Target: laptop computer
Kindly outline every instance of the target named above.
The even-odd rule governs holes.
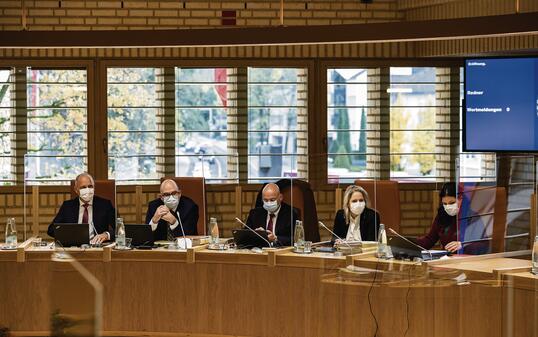
[[[255,233],[250,230],[246,229],[236,229],[232,231],[233,237],[236,244],[238,248],[242,248],[265,247],[269,247],[268,242],[268,236],[266,231],[256,231],[260,236],[256,235]]]
[[[423,260],[439,259],[439,258],[448,254],[448,251],[436,250],[423,250],[417,246],[411,239],[405,239],[401,237],[394,235],[395,236],[387,235],[387,244],[390,248],[393,256],[396,259],[410,259],[419,258]]]
[[[131,245],[135,247],[142,246],[154,246],[154,239],[152,230],[150,225],[146,224],[125,224],[126,237],[132,238]]]
[[[59,242],[63,247],[80,246],[84,244],[89,244],[89,224],[67,223],[58,223],[53,225],[54,231],[54,235],[55,241]]]

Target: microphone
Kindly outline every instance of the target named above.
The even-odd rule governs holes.
[[[322,227],[333,235],[338,239],[342,241],[343,243],[347,245],[350,250],[352,250],[352,248],[347,241],[348,240],[344,240],[331,230],[325,225],[320,221],[318,221],[318,224],[322,226]]]
[[[247,226],[244,222],[237,217],[236,216],[235,220],[240,223],[242,224],[242,226],[254,233],[268,244],[268,246],[272,248],[273,246],[272,242],[269,241],[262,236],[257,232],[251,228]]]
[[[182,224],[181,216],[179,210],[176,211],[176,212],[178,216],[178,219],[181,230],[182,233],[184,246],[183,249],[187,249],[188,247],[188,242],[186,236],[184,232],[184,228]],[[178,247],[180,247],[179,242],[178,243]],[[192,247],[192,241],[190,246]]]
[[[399,237],[417,247],[422,251],[426,251],[429,255],[430,256],[430,260],[433,260],[433,256],[430,251],[431,250],[426,249],[423,247],[417,244],[412,241],[401,235],[391,228],[388,228],[389,231]]]

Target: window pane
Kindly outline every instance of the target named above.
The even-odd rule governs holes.
[[[10,117],[11,113],[11,96],[10,69],[0,69],[0,185],[12,183],[11,166],[11,133],[12,129]]]
[[[208,182],[222,182],[232,179],[237,179],[236,173],[228,171],[228,161],[237,162],[237,158],[232,155],[228,156],[227,142],[228,92],[231,88],[227,78],[232,69],[222,68],[175,68],[176,126],[176,176],[204,176]]]
[[[86,70],[74,69],[35,69],[27,68],[27,74],[28,156],[26,162],[26,180],[42,183],[53,183],[62,182],[66,184],[78,174],[86,170],[87,142],[87,82]]]
[[[157,136],[157,117],[161,104],[158,99],[158,86],[156,79],[158,68],[107,68],[108,90],[107,100],[108,110],[108,142],[109,164],[108,174],[109,178],[124,182],[129,181],[151,182],[159,179],[156,174]]]
[[[390,72],[391,83],[388,91],[390,95],[390,130],[391,176],[399,179],[429,177],[435,176],[435,134],[436,124],[435,120],[436,106],[436,72],[435,68],[419,67],[391,67]]]
[[[329,182],[352,182],[354,178],[366,175],[366,154],[367,126],[366,121],[368,108],[367,103],[367,69],[339,68],[341,69],[328,69],[327,74],[327,96],[328,108],[327,112],[328,142],[328,172]]]
[[[303,156],[306,154],[299,154],[297,142],[298,134],[302,131],[298,131],[298,116],[306,107],[306,99],[299,99],[300,89],[305,87],[305,76],[300,74],[306,72],[302,69],[292,68],[248,68],[248,126],[249,180],[254,181],[265,181],[269,179],[277,179],[281,177],[297,176],[297,159],[299,155]]]

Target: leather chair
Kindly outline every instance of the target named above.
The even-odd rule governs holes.
[[[385,224],[385,228],[391,228],[399,233],[400,229],[401,214],[400,209],[400,201],[399,186],[397,181],[383,180],[365,180],[357,179],[353,184],[363,187],[369,195],[370,203],[370,207],[380,213],[381,223]]]
[[[206,202],[205,179],[202,177],[161,177],[161,183],[167,179],[171,179],[175,181],[181,189],[182,195],[188,196],[190,198],[198,205],[199,209],[199,216],[197,225],[197,229],[198,235],[206,235]]]
[[[109,200],[114,208],[116,208],[116,193],[115,180],[95,180],[95,187],[94,185],[95,195],[96,195],[102,198]],[[74,188],[75,186],[75,180],[71,180],[70,184],[70,188],[71,198],[75,198],[77,195]]]
[[[298,212],[299,217],[303,222],[305,233],[305,240],[315,242],[320,242],[320,237],[316,205],[313,192],[309,183],[302,180],[294,179],[292,184],[292,179],[281,179],[275,183],[278,185],[283,196],[283,201],[293,206]],[[263,188],[267,184],[266,182],[259,191],[256,198],[255,207],[263,207],[262,192]]]

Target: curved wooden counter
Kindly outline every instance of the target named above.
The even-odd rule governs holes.
[[[393,268],[380,268],[387,261],[379,261],[367,254],[346,258],[321,253],[298,255],[286,249],[256,253],[249,251],[213,251],[199,247],[186,251],[159,250],[147,251],[119,251],[111,249],[68,250],[102,283],[104,292],[103,319],[104,336],[279,336],[290,337],[373,336],[378,323],[378,336],[403,336],[407,332],[406,336],[503,336],[503,309],[502,286],[494,282],[473,283],[459,285],[444,274],[436,278],[428,266],[393,261]],[[0,299],[0,324],[9,327],[15,335],[35,336],[48,334],[51,297],[50,293],[54,263],[50,258],[52,252],[26,247],[23,262],[17,262],[17,252],[0,251]],[[344,269],[349,263],[367,268],[361,272],[351,271],[359,279],[347,278]],[[495,279],[492,272],[490,277],[484,275],[482,282]],[[514,268],[521,268],[522,262],[517,261]],[[80,299],[72,296],[75,303]]]

